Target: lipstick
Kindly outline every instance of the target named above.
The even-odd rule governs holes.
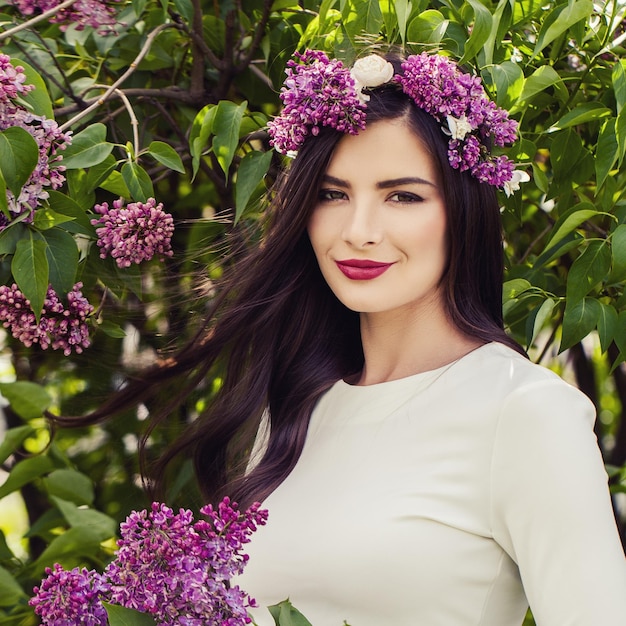
[[[349,259],[346,260],[336,261],[337,266],[346,277],[352,280],[371,280],[383,274],[393,263],[384,263],[371,260]]]

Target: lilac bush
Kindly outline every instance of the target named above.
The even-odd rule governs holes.
[[[249,557],[241,551],[254,531],[266,522],[267,512],[256,503],[241,513],[236,504],[225,498],[216,509],[209,505],[200,510],[207,519],[195,521],[191,511],[181,508],[177,514],[164,504],[154,502],[150,509],[132,513],[120,527],[121,536],[115,556],[102,575],[85,569],[66,572],[57,564],[40,586],[34,589],[35,595],[30,601],[45,626],[99,625],[108,623],[102,602],[111,603],[152,615],[159,626],[240,626],[251,622],[246,609],[257,605],[239,586],[230,584],[232,577],[242,572]],[[62,610],[66,610],[67,621],[61,621]]]
[[[64,167],[61,163],[61,153],[71,141],[71,133],[61,131],[56,121],[33,113],[18,101],[19,96],[33,90],[33,86],[25,83],[26,78],[22,66],[12,66],[9,56],[0,53],[0,132],[12,127],[19,127],[29,132],[38,144],[39,154],[37,165],[17,197],[8,189],[6,193],[10,212],[16,216],[26,212],[31,214],[26,221],[32,221],[32,213],[40,203],[48,198],[48,189],[58,189],[65,182]],[[9,221],[4,214],[0,220],[0,230],[6,227]]]
[[[116,8],[107,3],[100,0],[77,0],[72,6],[60,10],[49,20],[54,23],[59,23],[62,31],[66,30],[69,24],[75,24],[78,31],[82,30],[87,26],[93,27],[103,34],[108,34],[112,32],[112,27],[117,23]],[[60,4],[62,0],[13,0],[13,4],[23,16],[30,17],[54,8]]]
[[[14,282],[11,286],[4,285],[0,286],[0,321],[4,327],[8,329],[14,337],[28,347],[37,344],[43,349],[50,347],[54,350],[62,350],[67,357],[73,352],[79,353],[90,345],[88,318],[95,309],[81,293],[82,283],[78,282],[67,295],[67,309],[51,286],[48,289],[40,319],[38,323],[29,302]]]
[[[171,239],[174,229],[173,217],[163,210],[162,203],[157,204],[155,198],[150,198],[145,202],[132,202],[124,207],[124,200],[120,198],[112,203],[112,207],[106,202],[94,205],[94,212],[101,214],[99,218],[90,220],[92,224],[97,227],[98,245],[101,249],[100,258],[111,256],[120,268],[130,267],[132,263],[138,264],[159,255],[161,259],[172,256]]]

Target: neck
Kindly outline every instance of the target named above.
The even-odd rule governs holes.
[[[402,378],[441,367],[453,362],[481,345],[482,341],[464,334],[448,319],[440,304],[434,303],[419,310],[397,310],[380,313],[361,313],[361,334],[365,360],[365,365],[358,381],[358,385],[368,385]]]

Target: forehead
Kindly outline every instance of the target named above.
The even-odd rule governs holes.
[[[369,125],[357,135],[346,135],[339,142],[331,158],[327,171],[329,175],[348,180],[352,178],[378,180],[402,177],[421,177],[434,183],[436,179],[435,169],[432,157],[421,141],[402,119],[379,121]]]

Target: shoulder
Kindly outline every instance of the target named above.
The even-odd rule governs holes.
[[[553,371],[534,363],[509,347],[499,343],[490,343],[476,350],[466,368],[475,381],[476,386],[499,401],[501,415],[523,412],[529,416],[552,414],[580,414],[588,421],[593,422],[595,411],[594,406],[587,396],[574,386],[565,381]]]

